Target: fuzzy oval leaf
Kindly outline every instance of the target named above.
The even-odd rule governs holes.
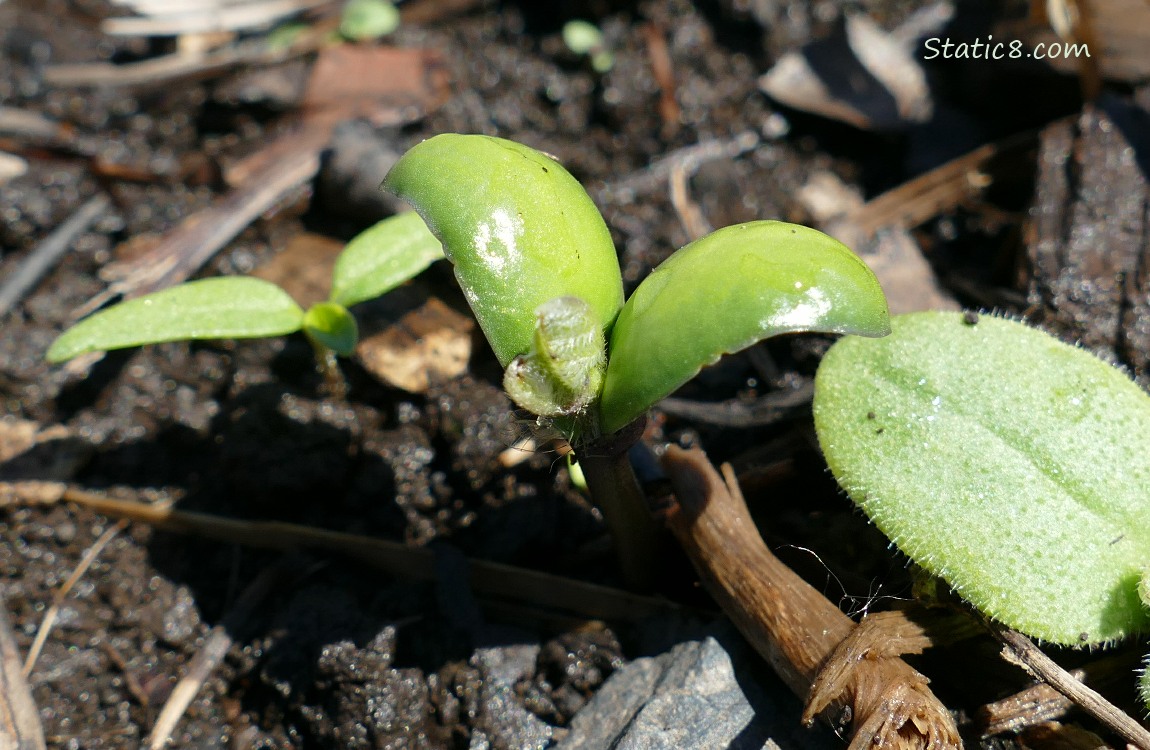
[[[45,357],[50,362],[61,362],[88,352],[110,350],[179,340],[264,337],[288,334],[300,330],[304,312],[287,293],[271,282],[251,277],[219,277],[190,282],[121,303],[96,313],[73,326],[54,340]]]
[[[895,317],[891,337],[875,340],[848,337],[833,345],[817,373],[814,413],[820,444],[839,483],[876,524],[911,559],[938,576],[984,613],[1028,635],[1059,644],[1084,645],[1112,641],[1146,629],[1150,620],[1139,599],[1138,582],[1150,550],[1150,398],[1123,373],[1091,355],[1021,323],[985,316],[972,325],[958,313],[919,313]]]
[[[575,296],[589,303],[604,330],[612,323],[624,299],[616,252],[604,221],[584,189],[562,166],[542,153],[511,141],[479,135],[443,134],[423,142],[409,150],[390,171],[382,186],[412,204],[441,243],[480,325],[503,367],[530,349],[535,331],[535,309],[553,298]]]
[[[341,305],[331,302],[320,302],[308,309],[304,316],[302,326],[306,334],[311,338],[342,356],[349,356],[353,353],[358,342],[358,328],[354,317]]]
[[[785,332],[816,331],[880,336],[888,331],[888,310],[879,283],[865,263],[839,242],[811,228],[774,221],[760,221],[723,228],[678,250],[641,283],[621,312],[611,334],[607,373],[601,405],[602,427],[607,434],[621,428],[695,376],[702,367],[765,338]]]
[[[418,275],[432,263],[444,257],[441,245],[416,212],[406,212],[381,221],[354,237],[339,255],[333,271],[331,301],[343,306],[348,307],[380,296]]]

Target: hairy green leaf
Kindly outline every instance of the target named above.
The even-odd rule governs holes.
[[[620,429],[696,375],[702,367],[765,338],[785,332],[816,331],[881,336],[889,329],[885,297],[871,269],[841,243],[815,230],[782,222],[760,221],[723,228],[679,250],[643,281],[622,310],[611,334],[608,369],[601,405],[602,427],[607,434]]]
[[[354,317],[341,305],[331,302],[320,302],[308,309],[304,316],[302,326],[305,333],[315,341],[343,356],[350,356],[354,351],[358,341],[358,328]]]
[[[605,340],[601,327],[588,305],[579,298],[567,297],[549,301],[536,310],[537,328],[534,343],[529,353],[517,357],[505,368],[504,387],[507,393],[518,405],[540,416],[552,417],[579,414],[598,398],[606,365]]]
[[[84,319],[66,331],[53,342],[46,355],[48,362],[60,362],[88,352],[124,348],[153,343],[192,339],[246,338],[282,335],[300,330],[304,312],[285,291],[270,282],[250,277],[219,277],[190,282],[118,304]]]
[[[816,381],[814,413],[820,444],[840,485],[896,545],[922,567],[946,580],[958,593],[988,615],[1031,636],[1061,644],[1084,645],[1112,641],[1146,629],[1150,619],[1139,598],[1138,582],[1150,553],[1150,398],[1121,371],[1040,331],[1009,320],[952,313],[918,313],[894,318],[892,335],[879,341],[848,337],[834,345],[821,364]]]
[[[559,164],[542,153],[513,142],[488,136],[444,134],[420,143],[405,154],[388,174],[383,186],[412,204],[441,242],[480,325],[503,367],[530,349],[535,332],[535,309],[549,300],[573,295],[588,303],[605,331],[611,324],[623,302],[622,284],[615,250],[604,221],[582,186]]]
[[[331,301],[347,307],[378,297],[418,275],[432,263],[444,257],[441,244],[432,234],[418,214],[414,212],[406,212],[381,221],[353,238],[338,257],[333,271]]]

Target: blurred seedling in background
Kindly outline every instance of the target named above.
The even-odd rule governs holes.
[[[348,0],[342,11],[339,29],[340,35],[347,40],[360,42],[377,40],[394,32],[400,26],[400,15],[395,5],[387,0]]]
[[[577,55],[587,57],[593,69],[600,74],[604,74],[610,71],[614,66],[615,60],[613,52],[606,46],[602,31],[595,25],[583,20],[571,20],[564,25],[561,33],[564,42],[570,51]]]

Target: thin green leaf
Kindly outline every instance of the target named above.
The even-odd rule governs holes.
[[[315,341],[343,356],[349,356],[353,353],[358,342],[358,328],[354,317],[341,305],[331,302],[322,302],[314,305],[305,312],[302,326],[306,334]]]
[[[387,176],[383,186],[412,204],[441,242],[465,294],[500,363],[505,367],[517,356],[530,350],[535,331],[535,309],[549,300],[572,295],[588,302],[605,331],[623,303],[622,284],[615,250],[604,221],[582,186],[559,163],[539,152],[508,140],[476,135],[443,134],[422,142],[404,155]]]
[[[337,260],[333,272],[331,301],[347,307],[378,297],[418,275],[432,263],[444,257],[441,245],[416,212],[406,212],[384,220],[357,235],[347,245]]]
[[[895,317],[892,336],[878,340],[843,338],[826,355],[817,374],[814,414],[821,446],[836,479],[884,533],[918,564],[944,579],[982,612],[1028,635],[1060,644],[1083,645],[1112,641],[1146,629],[1150,619],[1139,598],[1138,582],[1150,552],[1150,397],[1121,372],[1088,353],[1017,322],[985,316],[978,320],[955,313],[921,313]]]
[[[146,344],[193,339],[247,338],[282,335],[299,330],[304,313],[286,292],[270,282],[250,277],[221,277],[190,282],[116,305],[84,319],[58,337],[45,355],[49,362],[61,362],[88,352],[125,348]]]
[[[889,330],[886,300],[870,268],[842,244],[813,229],[781,222],[761,221],[721,229],[679,250],[644,280],[622,310],[611,334],[608,370],[601,405],[602,427],[607,434],[623,427],[692,378],[704,366],[767,337],[786,332],[817,331],[878,336]]]

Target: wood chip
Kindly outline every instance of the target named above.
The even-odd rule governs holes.
[[[1068,340],[1077,340],[1090,349],[1115,357],[1130,367],[1137,378],[1150,378],[1150,247],[1150,183],[1148,166],[1139,163],[1139,154],[1150,150],[1150,113],[1118,98],[1104,96],[1099,106],[1089,106],[1075,123],[1057,122],[1042,133],[1036,196],[1028,242],[1030,301],[1046,313],[1045,322]]]
[[[473,319],[454,310],[435,297],[426,296],[418,287],[406,287],[392,292],[377,302],[357,308],[362,337],[355,353],[361,364],[376,377],[385,383],[412,393],[425,393],[432,383],[457,377],[467,371],[472,345]]]
[[[398,124],[407,116],[402,113],[407,108],[422,113],[437,107],[450,96],[448,73],[442,58],[435,52],[423,49],[341,45],[324,49],[317,60],[304,96],[304,106],[310,110],[338,110],[342,119],[365,117],[378,126]]]

